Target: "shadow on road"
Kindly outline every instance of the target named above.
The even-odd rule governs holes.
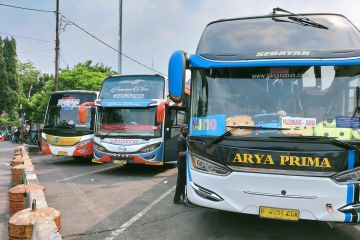
[[[123,166],[115,167],[117,165],[114,165],[114,168],[102,171],[96,174],[102,175],[130,177],[152,177],[156,175],[164,172],[174,167],[162,166],[141,165],[127,165]],[[109,164],[107,164],[108,167],[112,166]]]

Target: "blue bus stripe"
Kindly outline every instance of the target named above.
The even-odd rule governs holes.
[[[355,166],[355,151],[353,150],[349,150],[348,153],[348,169],[353,169]]]
[[[189,181],[192,182],[192,178],[190,170],[190,164],[189,160],[190,162],[188,150],[186,153],[187,170],[188,174],[187,173]]]
[[[348,184],[347,187],[347,205],[352,203],[354,198],[354,185],[352,184]]]
[[[351,222],[352,217],[351,213],[345,213],[345,222]]]

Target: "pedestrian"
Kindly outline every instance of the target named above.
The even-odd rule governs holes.
[[[180,204],[183,203],[185,195],[186,175],[186,159],[187,143],[186,139],[188,132],[188,126],[187,124],[183,124],[180,129],[181,134],[180,135],[177,141],[177,161],[178,175],[175,194],[173,202],[176,204]],[[182,200],[181,198],[182,195]]]

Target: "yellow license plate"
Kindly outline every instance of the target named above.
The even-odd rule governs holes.
[[[299,220],[299,216],[300,212],[299,210],[289,209],[274,208],[268,207],[263,207],[261,206],[259,210],[259,216],[262,218],[276,219],[280,220],[297,221]]]
[[[113,163],[118,164],[126,164],[126,160],[114,160]]]
[[[58,151],[58,155],[67,155],[68,154],[67,151]]]

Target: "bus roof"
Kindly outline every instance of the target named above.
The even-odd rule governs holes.
[[[221,61],[256,60],[261,59],[286,59],[290,58],[294,59],[305,58],[347,58],[360,56],[360,31],[347,18],[340,14],[321,13],[319,14],[300,14],[296,15],[288,14],[275,14],[253,17],[222,19],[209,23],[206,27],[199,42],[196,53],[206,59]]]
[[[227,18],[215,20],[207,24],[207,26],[215,23],[229,21],[240,20],[253,19],[264,18],[281,17],[285,17],[294,16],[291,14],[269,14],[267,15],[251,16],[245,17],[231,18]],[[304,16],[321,15],[330,15],[339,16],[347,19],[344,15],[340,14],[332,13],[302,13],[300,14],[296,14],[296,15],[300,16]]]
[[[60,91],[55,91],[50,93],[53,94],[57,94],[72,93],[89,93],[98,94],[98,91],[82,90],[64,90]]]

